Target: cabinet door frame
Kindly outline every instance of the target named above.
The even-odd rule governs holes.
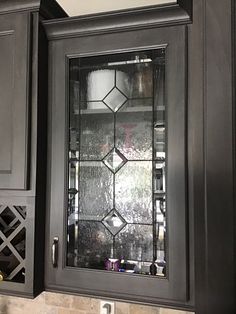
[[[186,107],[187,67],[186,30],[185,26],[143,29],[138,30],[79,37],[71,39],[56,40],[49,43],[49,123],[48,158],[49,162],[48,171],[48,205],[46,247],[46,271],[45,282],[47,290],[58,290],[96,296],[132,300],[137,302],[166,304],[171,302],[176,303],[186,304],[189,299],[188,241],[187,196],[187,144],[186,131],[187,111]],[[130,275],[125,274],[84,269],[78,269],[66,266],[66,217],[67,201],[68,129],[69,93],[68,83],[69,79],[69,62],[70,58],[152,49],[166,47],[166,86],[165,97],[167,97],[168,123],[173,127],[168,129],[168,173],[167,186],[172,198],[167,195],[168,217],[168,247],[167,252],[169,263],[169,275],[167,279],[163,279]],[[59,237],[58,256],[58,268],[53,268],[51,260],[51,248],[54,237]]]
[[[1,135],[0,142],[1,146],[0,150],[2,153],[0,157],[1,164],[0,175],[0,190],[26,190],[28,187],[28,172],[29,158],[28,153],[30,140],[29,127],[29,110],[30,88],[29,80],[30,76],[29,58],[30,52],[30,16],[26,13],[17,14],[17,13],[0,15],[0,41],[8,38],[9,41],[5,43],[6,49],[12,52],[12,55],[8,54],[4,56],[8,59],[4,63],[6,68],[3,67],[3,73],[7,73],[12,72],[12,76],[9,80],[8,85],[4,91],[6,99],[5,100],[4,95],[0,96],[7,102],[2,103],[0,115],[2,116],[2,124],[8,128],[4,132],[1,128]],[[3,81],[7,80],[6,76],[2,78]]]

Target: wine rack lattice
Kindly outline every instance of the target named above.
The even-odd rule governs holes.
[[[26,232],[26,206],[10,206],[0,205],[0,270],[6,275],[6,280],[16,282],[25,283],[25,254]]]

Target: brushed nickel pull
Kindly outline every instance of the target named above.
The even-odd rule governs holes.
[[[58,267],[58,245],[59,239],[58,237],[54,237],[52,247],[52,264],[54,268]]]

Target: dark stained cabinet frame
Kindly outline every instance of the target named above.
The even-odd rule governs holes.
[[[189,255],[188,242],[191,223],[188,219],[187,186],[187,139],[186,135],[187,115],[186,100],[187,78],[187,47],[186,26],[190,21],[190,16],[178,5],[171,7],[153,7],[146,9],[98,15],[89,17],[73,18],[49,22],[43,22],[50,40],[49,45],[49,106],[50,110],[48,152],[49,169],[48,182],[48,203],[46,247],[46,271],[45,282],[47,290],[59,290],[103,297],[110,297],[146,303],[173,304],[177,306],[191,309],[193,305],[192,287],[190,283],[193,275],[193,265],[188,262],[193,258]],[[169,193],[167,197],[168,217],[168,242],[167,251],[169,267],[168,277],[162,279],[105,272],[68,267],[66,265],[67,240],[66,233],[66,215],[68,203],[68,179],[68,135],[69,121],[68,117],[69,103],[69,60],[76,57],[116,54],[126,52],[152,49],[166,48],[166,87],[165,96],[167,100],[168,132],[168,173],[167,184]],[[53,240],[56,236],[59,240],[58,245],[58,259],[57,268],[53,267],[51,257]]]
[[[200,314],[233,314],[236,310],[235,243],[235,157],[235,49],[235,0],[193,0],[193,24],[189,26],[188,34],[189,40],[189,86],[188,90],[189,136],[189,170],[193,177],[192,194],[190,201],[194,210],[194,231],[195,239],[194,243],[195,257],[195,313]]]

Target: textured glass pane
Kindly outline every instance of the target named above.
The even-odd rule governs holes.
[[[153,258],[153,230],[152,226],[140,225],[127,225],[116,237],[115,247],[116,257],[121,259],[138,261],[142,262],[147,261],[152,262]]]
[[[77,225],[73,225],[69,226],[68,235],[69,240],[68,255],[68,265],[71,266],[84,267],[88,268],[105,269],[105,263],[106,259],[110,256],[112,251],[113,239],[109,231],[105,227],[102,223],[98,222],[84,221],[80,221]]]
[[[69,166],[68,216],[67,251],[67,265],[72,266],[138,274],[165,276],[166,272],[166,208],[165,204],[166,196],[166,174],[167,170],[166,149],[166,125],[164,81],[165,77],[165,49],[72,59],[70,63]]]
[[[117,114],[116,125],[116,146],[128,160],[152,160],[153,126],[153,111],[152,104],[153,100],[149,98],[139,100],[131,100],[126,103],[120,110]]]
[[[100,162],[81,162],[79,171],[80,175],[79,181],[80,189],[79,214],[79,218],[83,220],[102,220],[107,213],[113,208],[113,175],[111,171],[104,165]]]
[[[128,223],[152,223],[152,162],[145,161],[135,162],[130,161],[116,174],[115,185],[115,204],[116,208]]]
[[[111,111],[104,103],[100,102],[90,102],[86,103],[87,109],[81,111],[81,131],[80,129],[81,137],[80,156],[81,160],[100,160],[105,157],[110,150],[114,147],[114,117]]]

